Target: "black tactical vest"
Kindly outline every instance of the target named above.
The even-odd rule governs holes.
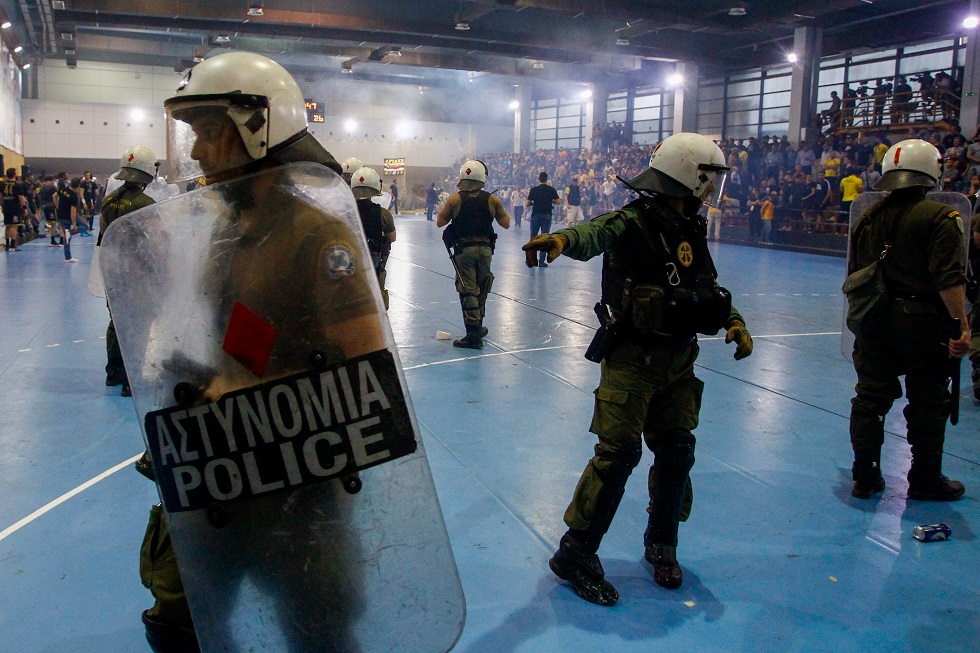
[[[459,193],[461,204],[458,215],[452,219],[456,238],[477,237],[484,237],[491,240],[494,234],[492,225],[494,218],[490,208],[489,201],[490,194],[482,190],[475,196],[472,196],[468,193]]]
[[[357,206],[369,249],[372,254],[381,254],[384,242],[388,239],[383,230],[383,221],[380,206],[369,199],[357,201]]]
[[[643,198],[630,203],[624,209],[637,211],[637,218],[627,220],[626,229],[613,248],[604,254],[602,277],[602,300],[621,320],[631,323],[632,295],[637,286],[654,286],[662,289],[664,298],[663,314],[664,322],[658,332],[670,335],[684,336],[699,333],[714,334],[727,323],[731,307],[731,295],[725,290],[716,286],[717,273],[708,249],[704,218],[682,216],[654,201]]]

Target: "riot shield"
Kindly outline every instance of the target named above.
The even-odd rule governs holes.
[[[960,213],[961,219],[967,222],[972,213],[972,208],[969,198],[959,192],[927,192],[927,199],[948,205]],[[848,257],[850,257],[850,245],[851,231],[854,225],[867,209],[886,197],[888,193],[880,192],[867,192],[858,196],[851,204],[849,220],[848,241]],[[854,342],[854,336],[848,329],[846,325],[847,301],[845,300],[843,305],[842,322],[841,352],[846,361],[852,361],[852,357]],[[964,259],[968,254],[971,235],[968,227],[964,232]]]
[[[372,197],[371,201],[377,204],[383,208],[388,209],[391,205],[393,199],[391,194],[387,191],[383,191],[380,195]]]
[[[105,288],[100,266],[100,251],[101,247],[97,246],[94,251],[87,281],[87,290],[94,296],[101,298],[106,298]],[[180,193],[178,185],[172,184],[167,184],[163,178],[158,178],[153,182],[147,185],[144,192],[156,202],[161,202],[176,196]],[[123,182],[112,176],[107,185],[106,196],[121,186]],[[98,230],[96,234],[96,243],[103,227],[101,218],[98,222]]]
[[[200,643],[204,651],[273,651],[442,652],[453,648],[465,617],[462,591],[431,476],[353,198],[339,176],[316,164],[294,164],[219,185],[208,186],[118,219],[103,239],[102,263],[108,297],[160,493],[170,521],[170,531]]]

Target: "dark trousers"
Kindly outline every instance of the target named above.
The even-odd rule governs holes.
[[[514,215],[516,226],[521,226],[522,219],[524,211],[524,206],[515,206],[514,211]]]
[[[532,238],[540,233],[550,233],[552,221],[552,215],[548,214],[532,214],[530,220],[530,235]],[[539,263],[546,263],[547,257],[547,252],[539,252]]]
[[[426,207],[426,214],[428,222],[433,220],[433,214],[435,206],[434,204],[427,204]]]

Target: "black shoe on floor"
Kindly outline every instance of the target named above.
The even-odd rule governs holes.
[[[111,373],[107,375],[105,383],[106,387],[111,387],[121,385],[126,382],[126,378],[124,375],[114,374]]]
[[[683,573],[676,559],[676,546],[664,544],[645,544],[645,558],[654,568],[654,579],[657,584],[668,589],[677,589],[682,585]]]
[[[851,491],[852,496],[859,499],[870,499],[876,494],[883,492],[886,486],[883,478],[880,475],[877,479],[865,480],[859,480],[855,481]]]
[[[131,397],[132,395],[131,389],[127,381],[126,383],[123,383],[120,393],[121,397]]]
[[[485,347],[482,338],[473,334],[468,334],[454,341],[453,344],[455,347],[462,348],[481,349]]]
[[[136,471],[150,480],[155,482],[155,475],[152,466],[152,462],[148,453],[146,450],[143,454],[134,464]]]
[[[147,641],[153,653],[200,653],[200,648],[195,635],[184,630],[164,623],[147,616],[147,611],[143,611],[142,618],[145,628]]]
[[[929,478],[910,480],[907,494],[909,499],[924,501],[949,501],[958,499],[964,495],[965,487],[961,482],[949,479],[943,474]]]
[[[489,331],[487,327],[483,326],[482,328],[481,326],[481,337],[486,338],[489,332]]]
[[[598,605],[612,606],[619,600],[618,592],[610,582],[604,579],[604,571],[597,555],[586,553],[580,542],[566,534],[561,538],[559,549],[549,561],[549,566],[555,575],[569,583],[577,594],[585,600]]]

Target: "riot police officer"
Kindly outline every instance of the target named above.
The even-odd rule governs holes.
[[[350,186],[351,179],[354,172],[364,166],[363,162],[355,157],[349,157],[341,164],[342,170],[341,176],[346,183]]]
[[[852,496],[868,499],[886,488],[879,464],[884,436],[884,420],[895,399],[902,395],[899,377],[905,375],[907,436],[912,455],[907,494],[910,499],[938,501],[952,500],[964,495],[964,485],[941,474],[945,424],[950,414],[950,358],[963,358],[971,342],[965,304],[965,273],[963,251],[963,226],[959,213],[948,206],[926,199],[926,192],[934,186],[941,173],[941,156],[936,148],[923,140],[911,139],[894,144],[884,156],[881,179],[874,190],[891,192],[885,199],[869,209],[852,227],[848,268],[849,274],[871,265],[885,253],[884,279],[890,301],[880,321],[865,335],[856,335],[853,354],[857,383],[850,416],[850,437],[854,455]],[[950,336],[950,317],[956,321],[956,335]]]
[[[648,525],[644,535],[645,559],[653,565],[655,582],[671,590],[682,584],[682,571],[676,559],[678,524],[689,507],[689,472],[694,462],[695,437],[692,432],[697,425],[703,385],[694,375],[694,365],[699,349],[696,336],[726,330],[726,342],[737,342],[736,360],[752,354],[752,340],[741,316],[731,304],[731,294],[716,283],[717,274],[707,246],[705,220],[696,214],[703,202],[712,203],[721,197],[728,169],[719,146],[696,133],[678,133],[664,140],[650,157],[649,168],[628,183],[641,196],[622,209],[597,217],[592,221],[533,238],[524,247],[529,268],[537,264],[537,252],[546,252],[551,262],[561,254],[583,261],[603,253],[602,300],[596,307],[602,324],[586,356],[602,364],[591,429],[598,437],[595,454],[585,468],[563,518],[568,528],[549,564],[554,574],[569,582],[580,597],[600,605],[613,605],[619,594],[605,576],[596,552],[619,506],[628,477],[640,460],[644,440],[656,457],[649,475]]]
[[[153,204],[154,200],[144,192],[147,185],[154,180],[157,162],[155,154],[149,148],[137,145],[126,150],[121,157],[119,172],[115,175],[116,179],[123,181],[123,185],[113,191],[104,199],[101,216],[101,225],[96,245],[100,247],[105,230],[117,219],[129,213]],[[106,335],[107,361],[106,368],[106,386],[122,385],[121,396],[131,396],[127,375],[114,324],[110,314],[110,320]],[[90,207],[94,206],[94,191],[89,201]],[[88,173],[88,183],[94,184],[90,173]]]
[[[385,287],[386,273],[386,265],[391,245],[396,240],[396,231],[393,217],[389,211],[371,200],[371,198],[381,195],[382,183],[378,174],[373,168],[361,167],[353,172],[350,183],[353,195],[357,201],[357,206],[375,271],[377,275],[385,309],[389,308],[389,296]]]
[[[307,231],[313,209],[278,190],[269,181],[238,183],[240,177],[278,167],[293,162],[317,162],[341,174],[342,167],[307,130],[304,95],[286,70],[264,56],[235,52],[212,57],[194,67],[178,88],[177,94],[165,102],[169,120],[168,170],[178,181],[203,175],[209,185],[223,183],[223,194],[235,219],[224,222],[222,234],[213,244],[218,251],[225,236],[247,243],[232,260],[216,252],[211,263],[229,267],[203,276],[208,283],[246,285],[246,280],[229,273],[247,267],[246,252],[259,251],[260,244],[300,241],[307,232],[318,245],[327,230],[333,244],[316,257],[319,266],[306,259],[288,260],[296,249],[261,247],[267,275],[248,275],[249,288],[217,288],[212,296],[224,299],[246,291],[260,294],[257,304],[275,304],[273,299],[285,296],[280,305],[313,304],[309,294],[326,290],[337,303],[329,316],[300,314],[291,309],[283,319],[305,324],[308,334],[291,322],[281,329],[294,339],[284,339],[274,364],[296,366],[300,357],[305,361],[308,351],[294,342],[297,337],[308,335],[310,340],[330,339],[324,350],[351,358],[382,348],[383,336],[369,284],[364,283],[357,258],[356,234],[335,221],[315,233]],[[157,505],[152,513],[141,553],[141,577],[156,599],[153,607],[142,614],[148,642],[157,653],[187,653],[199,650],[194,628],[170,538],[168,514]],[[329,275],[345,282],[343,295],[312,282],[303,275]],[[214,399],[229,390],[228,380],[220,377],[208,381],[206,396]],[[284,586],[298,582],[287,578],[271,579],[256,573],[252,579],[272,592],[274,581]],[[293,289],[283,284],[286,279],[298,283]],[[301,560],[290,572],[302,572]],[[337,632],[336,639],[343,639],[347,633]],[[308,601],[324,601],[322,595]],[[339,592],[354,592],[349,587]]]
[[[493,227],[494,221],[506,230],[510,225],[510,218],[498,197],[483,190],[488,174],[487,166],[480,160],[468,160],[461,166],[457,186],[459,192],[448,199],[437,217],[437,226],[441,228],[448,226],[443,236],[457,272],[456,287],[460,297],[466,331],[465,336],[452,342],[456,347],[479,349],[484,347],[483,339],[489,331],[483,326],[486,299],[492,285],[491,263],[496,237]]]

